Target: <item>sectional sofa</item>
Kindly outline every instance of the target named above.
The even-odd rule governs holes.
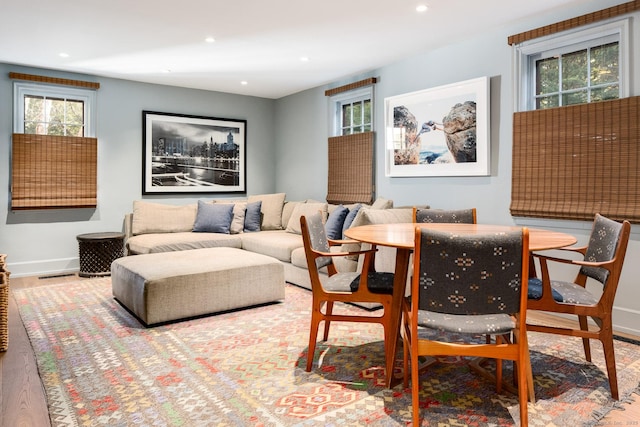
[[[126,214],[124,222],[126,255],[147,254],[195,249],[221,247],[237,248],[269,256],[279,260],[284,266],[285,281],[306,288],[310,286],[300,227],[300,216],[313,212],[322,211],[327,219],[327,232],[330,237],[341,240],[343,229],[352,226],[384,222],[411,222],[411,208],[394,209],[392,200],[379,198],[371,205],[358,204],[342,206],[314,200],[296,201],[286,201],[284,192],[249,196],[245,199],[233,200],[226,199],[200,200],[196,203],[181,205],[174,205],[140,200],[133,203],[133,212]],[[376,270],[381,271],[393,271],[395,252],[387,248],[381,248],[376,260]],[[337,266],[340,271],[357,271],[359,260],[355,258],[346,259],[339,257]],[[337,251],[359,249],[358,245],[332,248]]]

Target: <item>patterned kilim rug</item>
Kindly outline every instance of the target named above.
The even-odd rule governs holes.
[[[394,426],[411,424],[411,393],[400,385],[390,390],[384,388],[384,356],[381,326],[334,322],[328,342],[320,345],[312,373],[305,373],[311,292],[287,285],[285,302],[146,329],[111,297],[110,278],[101,278],[13,291],[36,355],[39,371],[45,387],[52,426],[325,426],[350,425]],[[575,426],[595,424],[612,406],[600,343],[593,344],[593,364],[585,363],[580,340],[531,333],[530,340],[537,403],[529,406],[530,426]],[[513,425],[518,413],[517,397],[510,394],[495,395],[494,384],[477,376],[463,359],[442,359],[422,374],[420,402],[424,426],[494,426]],[[616,341],[616,352],[621,396],[629,396],[638,386],[640,379],[640,348],[632,343]],[[396,375],[402,375],[402,360],[397,362]],[[350,306],[344,310],[360,310]]]

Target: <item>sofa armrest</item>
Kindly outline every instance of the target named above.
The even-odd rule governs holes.
[[[125,235],[124,239],[125,243],[125,249],[127,253],[124,255],[129,255],[128,250],[128,246],[126,245],[126,241],[133,235],[132,232],[132,227],[133,213],[127,213],[124,218],[123,221],[123,225],[122,230]]]

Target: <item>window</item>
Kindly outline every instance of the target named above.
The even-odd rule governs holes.
[[[351,91],[334,96],[330,99],[333,110],[334,123],[333,136],[342,136],[373,131],[372,116],[372,87],[367,87],[362,89]]]
[[[516,95],[516,102],[519,111],[535,110],[622,98],[628,96],[629,65],[628,41],[628,20],[627,19],[576,31],[566,32],[562,35],[547,36],[534,42],[526,42],[516,47],[516,61],[519,85]]]
[[[360,203],[372,203],[374,194],[374,164],[373,155],[374,151],[373,112],[373,88],[376,82],[376,78],[373,77],[359,81],[325,91],[325,95],[329,97],[330,128],[328,142],[328,165],[327,202],[335,204]]]
[[[20,82],[14,82],[14,131],[18,133],[48,135],[86,137],[95,136],[94,118],[95,102],[95,91],[82,89]]]
[[[640,96],[629,97],[630,67],[630,18],[610,20],[640,10],[638,2],[631,2],[510,36],[508,40],[514,47],[514,77],[515,111],[513,117],[513,135],[511,215],[519,217],[592,221],[595,212],[617,220],[627,219],[640,224],[640,166],[637,125],[640,121]]]
[[[96,90],[100,85],[96,83],[11,73],[10,78],[21,80],[14,82],[14,132],[12,136],[11,191],[11,210],[66,208],[93,208],[97,206],[97,140],[95,136],[95,122]]]

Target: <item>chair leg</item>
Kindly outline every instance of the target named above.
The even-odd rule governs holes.
[[[331,321],[326,318],[325,319],[323,338],[323,341],[327,341],[330,327],[330,322]],[[326,316],[328,317],[332,315],[332,313],[334,302],[329,300],[326,304]]]
[[[591,358],[590,343],[588,338],[584,338],[582,339],[583,343],[583,346],[585,354],[586,361],[591,362]],[[586,331],[588,330],[588,326],[587,317],[585,316],[579,316],[579,320],[580,328],[581,330]]]
[[[308,348],[308,352],[306,369],[307,373],[311,371],[315,353],[316,343],[318,330],[319,326],[319,322],[322,320],[322,316],[320,312],[320,307],[314,303],[312,310],[310,333]]]
[[[420,424],[420,414],[419,391],[420,382],[419,379],[419,366],[417,346],[416,337],[411,337],[415,344],[411,344],[411,373],[412,395],[413,423],[413,427],[418,427]]]
[[[613,336],[610,322],[604,324],[605,328],[601,334],[600,340],[601,340],[603,347],[609,382],[611,394],[614,400],[619,400],[617,378],[613,340]]]
[[[503,359],[496,359],[496,369],[495,373],[496,381],[496,393],[502,393],[503,369]],[[502,345],[503,337],[499,335],[495,336],[496,345]]]
[[[409,343],[410,339],[407,335],[406,329],[404,329],[403,338],[403,387],[406,388],[408,387],[409,377],[408,371],[409,365]]]
[[[527,368],[529,365],[526,360],[520,360],[516,365],[518,381],[518,392],[520,411],[520,426],[528,426],[528,406],[527,406],[529,398],[528,391],[528,386],[529,382],[528,379]]]

